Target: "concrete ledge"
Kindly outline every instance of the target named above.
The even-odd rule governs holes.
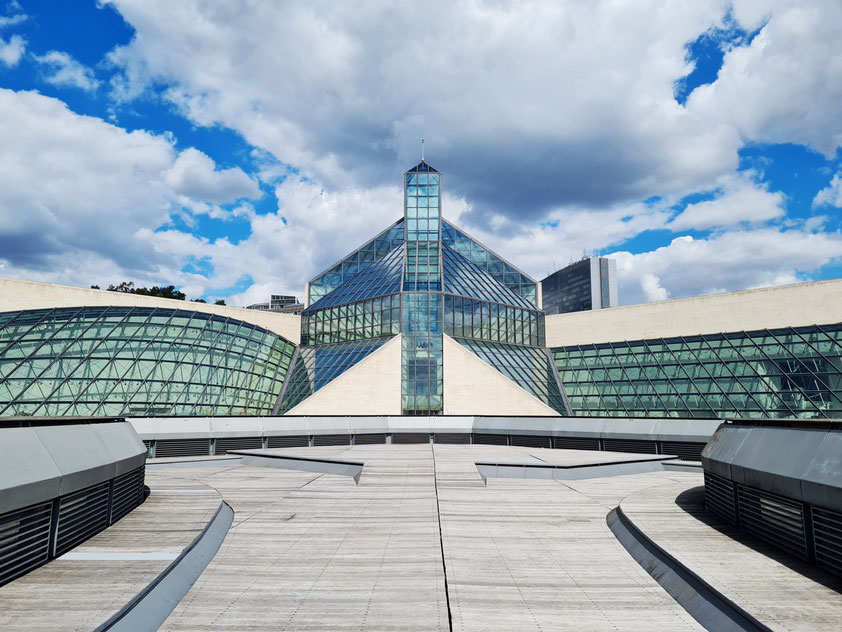
[[[559,480],[576,480],[643,473],[664,470],[664,463],[678,458],[666,455],[666,457],[642,458],[602,463],[566,465],[517,464],[495,463],[476,463],[477,469],[484,480],[490,478],[505,478]]]
[[[302,457],[264,452],[243,452],[227,452],[231,454],[240,456],[244,465],[326,473],[352,477],[356,484],[358,482],[365,463],[351,461]]]
[[[606,522],[611,530],[630,555],[697,621],[707,629],[721,632],[758,631],[771,632],[769,628],[755,619],[661,549],[635,526],[625,515],[619,506],[607,515]]]
[[[146,458],[146,449],[129,422],[46,426],[0,429],[0,514],[71,493],[113,478],[142,466]]]

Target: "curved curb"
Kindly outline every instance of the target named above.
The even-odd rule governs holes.
[[[708,630],[731,632],[749,631],[754,632],[771,632],[770,628],[760,622],[658,546],[631,522],[619,506],[608,513],[606,520],[608,527],[627,551],[661,586],[671,596],[699,623]]]
[[[96,628],[95,632],[110,630],[127,632],[154,631],[160,627],[186,594],[213,558],[220,547],[233,521],[234,513],[230,506],[223,501],[212,518],[203,530],[177,558],[119,611],[105,622]]]

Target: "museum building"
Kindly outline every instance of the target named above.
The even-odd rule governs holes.
[[[760,418],[839,418],[842,414],[842,280],[833,280],[629,306],[547,315],[542,309],[539,283],[442,217],[442,174],[423,161],[405,173],[402,218],[310,281],[302,314],[242,309],[0,278],[0,416],[210,417],[371,415],[392,416],[486,415],[535,417]]]

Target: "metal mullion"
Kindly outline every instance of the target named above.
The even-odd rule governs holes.
[[[620,369],[625,376],[627,381],[634,391],[634,382],[629,376],[622,361],[616,352],[614,345],[609,342],[608,345],[614,356],[618,361],[618,365]],[[644,372],[644,378],[655,393],[655,395],[665,409],[668,410],[650,379]],[[641,404],[645,410],[647,416],[651,416],[650,410],[646,405],[641,395],[635,394]],[[642,365],[634,353],[629,353],[639,369],[643,369]],[[613,385],[613,381],[610,377],[609,369],[606,366],[606,372]],[[623,397],[618,390],[618,394],[622,402]],[[602,355],[598,356],[602,363]],[[627,347],[631,352],[631,346]],[[623,405],[625,409],[625,403]]]
[[[4,356],[9,349],[30,333],[33,329],[39,325],[49,316],[60,309],[67,309],[65,308],[49,308],[46,312],[40,319],[33,323],[31,327],[17,337],[3,348],[0,352],[0,357]],[[12,320],[17,320],[17,318],[28,311],[36,311],[34,310],[23,310]],[[9,324],[7,322],[4,327]]]
[[[220,400],[223,396],[227,385],[231,378],[231,376],[236,374],[236,369],[232,370],[227,368],[224,370],[228,371],[228,375],[223,383],[219,385],[219,393],[214,401],[210,406],[214,408],[218,406]],[[239,333],[245,323],[243,321],[237,320],[237,327],[234,333],[230,334],[231,337],[228,345],[223,353],[225,357],[230,351],[234,343],[239,338]],[[216,375],[219,370],[219,366],[217,366],[213,373],[209,376],[204,390],[203,388],[202,395],[207,390],[213,377]],[[230,405],[229,407],[229,414],[230,412]]]
[[[109,391],[103,394],[97,407],[101,407],[111,394],[124,380],[127,373],[131,370],[131,365],[116,381],[116,382]],[[157,338],[160,332],[148,340],[145,346],[135,358],[132,364],[136,364],[139,356],[143,354]],[[164,325],[162,326],[161,331],[166,331],[175,316],[179,310],[172,310],[172,312]],[[119,355],[131,341],[130,336],[116,354],[112,356],[109,361],[113,361],[117,360]],[[157,308],[152,308],[152,312],[147,316],[145,321],[141,325],[148,323],[150,318],[154,317],[158,311],[163,309],[155,307]],[[137,390],[131,395],[133,396],[127,398],[124,407],[128,404],[131,399],[137,392]],[[79,398],[78,398],[72,402],[71,406],[77,403]],[[153,368],[157,367],[161,360],[158,360]],[[95,382],[93,379],[91,383]]]
[[[827,389],[830,395],[842,403],[842,397],[838,396],[829,385],[810,369],[806,362],[803,361],[799,358],[780,342],[777,338],[768,328],[766,331],[794,358],[808,370],[819,383]],[[832,367],[836,368],[833,362],[815,347],[803,336],[793,328],[789,328],[797,336],[809,347]]]
[[[708,376],[711,382],[726,400],[734,410],[735,412],[739,412],[739,410],[730,399],[727,392],[720,386],[716,378],[711,373],[683,336],[679,336],[685,346],[692,356],[695,358],[697,363]],[[685,369],[685,372],[690,380],[695,384],[695,382]],[[720,358],[716,355],[717,359],[721,364],[725,364]],[[701,335],[700,337],[705,344],[709,344]],[[739,382],[739,380],[732,372],[732,376]],[[708,345],[708,348],[713,352],[713,348]],[[701,391],[696,385],[697,390]],[[712,411],[716,414],[716,411]]]
[[[278,415],[284,397],[290,384],[294,366],[300,354],[300,347],[295,347],[295,348],[283,381],[282,388],[272,412],[273,417],[274,416]]]
[[[49,361],[46,367],[37,375],[33,378],[29,380],[26,386],[0,410],[0,416],[16,402],[20,400],[21,395],[29,389],[30,385],[38,380],[59,358],[52,357]],[[41,342],[34,350],[20,361],[3,379],[8,379],[25,363],[31,360],[32,356],[43,347],[52,336],[41,341]],[[54,308],[46,314],[28,330],[3,350],[3,354],[8,349],[27,335],[37,326],[43,322],[48,316],[58,310]],[[86,308],[80,306],[56,331],[56,333],[64,329],[79,312]],[[35,410],[41,407],[45,403],[45,399],[37,406]]]
[[[32,352],[20,360],[11,371],[4,376],[4,379],[11,378],[16,371],[28,361],[50,340],[59,332],[63,330],[85,307],[78,307],[68,319],[64,321],[52,335],[42,340]],[[56,361],[53,356],[48,364],[32,381],[36,380]],[[38,322],[38,323],[28,330],[25,335],[30,333],[34,327],[41,323],[47,315]],[[16,340],[20,342],[20,337]]]
[[[141,380],[139,386],[127,400],[126,405],[130,404],[133,399],[149,381],[149,375],[154,372],[157,367],[161,365],[170,351],[184,336],[196,316],[196,312],[188,312],[189,316],[182,328],[172,340],[167,348],[162,354],[146,377]],[[189,346],[174,362],[173,374],[179,367],[183,362],[183,358],[187,356],[189,352]],[[173,380],[168,379],[162,383],[168,386]],[[167,324],[167,328],[175,315],[175,311]],[[210,319],[200,319],[206,322]],[[135,359],[135,363],[139,361],[139,359]],[[188,311],[186,310],[175,310],[178,311]]]
[[[691,410],[684,400],[684,398],[678,388],[676,388],[671,379],[658,359],[656,354],[648,344],[646,340],[641,341],[653,358],[656,364],[657,364],[665,378],[678,396],[681,402],[685,407],[689,415]],[[680,367],[680,364],[669,349],[668,344],[664,340],[663,343],[667,351],[673,358]],[[660,395],[655,388],[656,394],[663,404],[665,403]],[[642,367],[638,361],[638,365],[642,370]],[[647,375],[647,379],[651,382]]]
[[[672,357],[688,381],[697,392],[702,400],[714,416],[716,412],[708,402],[705,396],[696,384],[695,380],[690,375],[683,363],[679,358],[669,347],[668,343],[664,342],[667,347],[667,351]],[[679,337],[682,342],[692,354],[692,350],[683,338]],[[711,381],[715,384],[715,379],[714,381],[711,375]],[[691,410],[689,405],[687,410]],[[697,359],[697,363],[701,364]]]
[[[126,320],[133,311],[135,307],[129,307],[127,312],[119,322],[115,324],[106,336],[103,336],[70,372],[33,411],[33,413],[45,405],[50,398],[57,392],[71,379],[78,369],[84,365],[98,348],[102,345],[111,333]],[[109,308],[107,307],[102,313],[89,324],[87,328],[76,337],[70,344],[74,344],[104,318],[108,316]],[[60,360],[57,357],[55,361]]]
[[[567,414],[572,417],[573,416],[572,407],[571,407],[563,386],[560,376],[549,348],[544,347],[545,355],[549,363],[549,367],[552,371],[561,397],[563,406]],[[549,388],[547,393],[548,399],[550,399]]]
[[[587,401],[587,397],[583,392],[582,385],[576,374],[577,370],[575,369],[570,369],[575,384],[583,405],[587,413],[595,412],[597,411],[592,411]],[[596,395],[597,399],[601,401],[602,397],[597,388],[597,392]],[[560,348],[564,350],[565,356],[569,355],[564,346]],[[581,353],[581,349],[577,346],[577,350]]]
[[[786,372],[782,370],[776,361],[770,356],[766,352],[762,346],[752,341],[754,345],[778,370],[785,379],[791,384],[792,384],[811,406],[820,413],[823,417],[827,418],[827,417],[818,406],[815,405],[812,401],[796,382],[786,376]],[[776,342],[780,347],[800,364],[806,366],[793,354],[767,329],[766,331]],[[819,382],[823,384],[815,375],[811,370],[810,372]],[[788,406],[787,406],[794,414],[798,414]],[[784,401],[782,397],[778,396],[782,401]],[[757,372],[754,368],[755,372]]]
[[[202,363],[210,354],[213,349],[216,342],[223,333],[224,328],[220,328],[217,332],[213,340],[208,346],[203,356],[194,366],[193,370],[190,375],[181,392],[179,392],[178,397],[180,397],[192,382],[193,376],[200,370],[203,365]],[[201,400],[202,396],[209,386],[206,380],[204,387],[196,400]],[[229,316],[225,318],[223,325],[227,325],[230,320]],[[206,319],[206,323],[215,322],[210,319]],[[195,410],[196,404],[193,404],[192,409]]]
[[[758,406],[760,410],[766,413],[766,410],[754,396],[750,389],[747,389],[740,379],[731,369],[728,362],[724,361],[718,353],[716,355],[719,361],[740,385],[746,393]],[[730,341],[724,333],[723,337],[742,360],[745,363],[749,363],[745,358]],[[700,334],[699,336],[708,346],[714,353],[716,353],[714,349],[707,340],[704,335]],[[781,400],[781,403],[788,409],[790,408]],[[739,412],[739,409],[735,406],[734,408]]]
[[[598,359],[600,365],[605,372],[606,378],[614,391],[623,409],[627,416],[631,416],[620,392],[617,388],[615,383],[604,363],[601,356],[598,352],[598,350],[595,346],[594,350],[597,352],[595,357]],[[646,409],[647,417],[648,415],[648,409]],[[605,403],[603,398],[603,400],[603,406]]]
[[[249,379],[255,381],[255,385],[248,389],[248,394],[245,406],[247,410],[257,405],[254,403],[265,392],[257,390],[256,383],[262,381],[263,375],[258,376],[254,368],[258,363],[260,351],[258,350],[252,358],[249,368],[246,372]],[[259,345],[261,348],[266,346],[265,342],[267,335],[275,335],[263,329]],[[254,332],[259,330],[253,329],[252,336]],[[253,340],[250,336],[249,341]],[[341,320],[341,316],[337,317]]]

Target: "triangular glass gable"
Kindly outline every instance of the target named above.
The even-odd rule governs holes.
[[[390,337],[368,339],[324,345],[299,348],[299,352],[289,378],[290,382],[284,393],[279,413],[284,413],[338,377],[388,341]]]
[[[436,169],[432,167],[422,160],[422,162],[407,171],[406,173],[440,173]]]
[[[566,413],[563,397],[559,388],[554,367],[545,349],[518,345],[490,342],[471,339],[455,338],[459,343],[508,378],[532,394],[547,405],[562,414]]]
[[[383,259],[366,264],[362,270],[350,276],[339,286],[307,308],[302,314],[308,315],[314,311],[324,308],[392,294],[400,292],[403,263],[404,246],[402,245],[389,252]]]
[[[355,251],[312,279],[309,284],[309,299],[311,305],[328,294],[372,262],[380,260],[402,244],[404,239],[404,220],[402,218],[364,244]]]
[[[512,290],[447,246],[442,245],[443,284],[444,292],[477,299],[514,306],[524,309],[535,310],[536,306]]]
[[[533,279],[510,264],[449,222],[443,219],[442,224],[442,243],[516,293],[531,303],[530,308],[534,309],[537,305],[537,282]]]

